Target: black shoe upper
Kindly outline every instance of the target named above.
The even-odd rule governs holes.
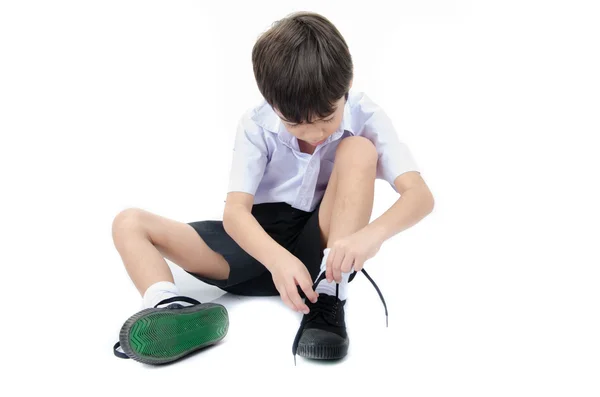
[[[192,305],[196,305],[201,304],[200,302],[192,298],[184,296],[175,296],[161,301],[154,306],[156,309],[159,306],[166,304],[171,304],[163,308],[170,309],[177,309],[185,307],[185,306],[172,302],[184,302],[188,303]]]
[[[309,308],[310,312],[303,316],[302,322],[305,330],[315,328],[334,333],[345,339],[347,337],[344,314],[344,309],[345,301],[341,301],[337,296],[332,296],[325,294],[320,294],[316,304],[306,300],[306,303]]]
[[[305,299],[305,303],[309,308],[310,312],[303,317],[292,347],[293,354],[295,358],[299,343],[304,334],[311,343],[320,343],[327,344],[346,341],[347,337],[344,309],[345,301],[341,301],[338,296],[339,288],[339,283],[336,287],[336,296],[324,294],[319,294],[317,302],[313,304],[310,300]],[[362,272],[368,279],[377,291],[384,306],[386,318],[386,328],[388,324],[388,315],[387,306],[380,290],[374,281],[363,269]],[[322,272],[313,285],[313,290],[315,290],[318,284],[326,277],[325,272]],[[349,282],[353,280],[357,272],[354,272],[349,278]],[[322,330],[328,333],[320,333],[316,330]],[[332,334],[338,335],[341,339],[335,338]]]

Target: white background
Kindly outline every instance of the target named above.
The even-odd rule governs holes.
[[[599,10],[594,1],[329,1],[163,2],[147,1],[4,1],[0,3],[0,202],[2,325],[3,396],[37,393],[141,395],[251,395],[344,395],[348,393],[414,396],[598,396],[600,392],[599,242],[600,209],[598,144],[600,99]],[[343,362],[331,365],[302,360],[294,368],[291,347],[300,319],[276,298],[241,299],[199,282],[172,265],[181,291],[204,302],[216,299],[230,309],[230,333],[221,344],[172,365],[157,368],[115,358],[111,350],[123,322],[140,308],[140,297],[128,277],[110,236],[113,217],[124,208],[137,207],[184,222],[221,217],[236,123],[243,112],[261,101],[251,68],[251,49],[257,37],[273,22],[296,10],[314,10],[328,17],[347,39],[355,64],[354,90],[365,92],[390,115],[399,134],[410,146],[436,199],[435,211],[419,224],[388,241],[367,267],[387,298],[391,322],[388,329],[377,294],[362,275],[351,284],[347,315],[351,352]],[[379,215],[397,199],[390,186],[378,181],[374,217]]]

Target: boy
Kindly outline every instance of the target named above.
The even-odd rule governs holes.
[[[347,355],[348,341],[344,319],[344,311],[349,279],[363,268],[364,262],[375,255],[384,241],[419,221],[432,211],[434,201],[407,146],[399,140],[388,116],[364,94],[352,92],[353,64],[347,45],[338,30],[323,16],[308,12],[297,12],[277,22],[257,40],[252,52],[254,74],[264,102],[244,114],[239,123],[235,143],[228,193],[222,221],[181,223],[138,209],[128,209],[118,214],[113,223],[113,240],[130,276],[143,298],[145,309],[128,319],[122,328],[114,350],[116,355],[151,364],[160,364],[176,360],[222,339],[228,330],[228,313],[222,305],[199,302],[180,295],[168,266],[163,258],[167,258],[197,278],[234,294],[262,296],[277,295],[293,310],[305,313],[293,346],[293,353],[312,359],[338,359]],[[370,223],[376,177],[388,181],[401,196],[395,204],[379,218]],[[116,350],[120,343],[123,353]]]

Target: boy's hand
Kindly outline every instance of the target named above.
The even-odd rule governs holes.
[[[314,304],[317,300],[318,295],[312,288],[313,282],[310,274],[304,264],[297,258],[293,255],[288,253],[277,260],[271,271],[274,283],[284,303],[293,310],[307,314],[309,311],[308,307],[303,301],[298,292],[297,284],[299,285],[306,296]]]
[[[354,270],[358,272],[363,268],[365,261],[373,257],[380,249],[382,242],[370,233],[362,229],[353,234],[342,239],[337,240],[331,248],[327,259],[326,268],[326,278],[329,283],[334,280],[339,284],[342,280],[342,273],[348,273]]]

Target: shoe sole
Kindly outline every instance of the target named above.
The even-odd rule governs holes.
[[[171,362],[179,359],[195,351],[218,342],[226,336],[229,324],[228,313],[224,306],[212,303],[206,303],[177,309],[161,309],[151,308],[143,310],[129,318],[122,327],[119,336],[119,340],[124,353],[131,358],[142,363],[157,365]]]
[[[347,354],[348,350],[348,343],[341,345],[307,345],[299,344],[297,352],[298,355],[308,359],[323,360],[336,360],[344,358]]]

